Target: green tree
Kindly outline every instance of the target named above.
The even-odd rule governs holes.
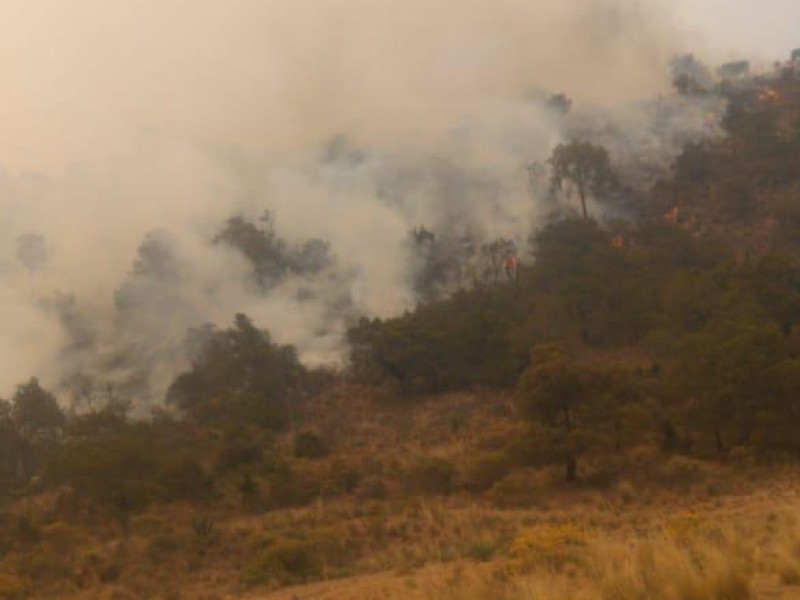
[[[714,447],[721,453],[733,445],[747,445],[760,415],[775,404],[779,391],[778,367],[783,359],[782,336],[777,326],[737,307],[737,311],[729,312],[715,319],[706,327],[689,337],[677,354],[672,374],[679,394],[690,402],[688,408],[690,419],[711,434]]]
[[[551,186],[554,191],[559,191],[563,189],[565,183],[569,183],[575,186],[580,200],[583,218],[588,220],[587,198],[590,194],[601,199],[606,198],[618,184],[618,176],[611,163],[608,151],[604,147],[583,141],[573,141],[565,144],[561,144],[554,149],[549,162],[551,169]]]
[[[17,475],[22,457],[22,442],[13,421],[11,417],[12,411],[12,407],[10,403],[0,398],[0,495],[13,482]]]
[[[710,70],[691,54],[686,54],[673,59],[670,64],[672,75],[672,80],[673,86],[680,95],[687,96],[695,96],[709,93],[713,89],[714,83]]]
[[[64,425],[65,415],[61,410],[54,395],[42,388],[36,378],[32,378],[26,383],[18,386],[12,399],[11,416],[18,430],[24,439],[31,441],[37,434],[58,429]]]
[[[257,329],[246,315],[238,314],[232,328],[222,331],[206,328],[192,336],[194,354],[192,369],[176,378],[167,393],[167,402],[186,412],[189,417],[200,423],[217,423],[225,419],[275,429],[283,429],[288,423],[293,405],[315,386],[315,378],[299,361],[294,347],[274,344],[267,332]]]
[[[588,369],[572,360],[561,347],[553,345],[537,346],[533,351],[531,364],[520,379],[518,400],[521,413],[530,421],[540,426],[539,434],[546,437],[554,458],[564,461],[566,480],[571,482],[577,479],[579,453],[586,448],[586,426],[588,422],[585,417],[591,398],[590,375]]]

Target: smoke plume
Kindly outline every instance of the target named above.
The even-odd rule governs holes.
[[[636,159],[665,169],[685,139],[714,133],[716,108],[670,97],[669,59],[681,49],[682,41],[662,3],[602,0],[405,0],[263,0],[82,0],[29,0],[0,7],[0,54],[3,58],[4,109],[0,115],[0,338],[0,395],[33,374],[55,388],[89,389],[99,381],[126,387],[140,401],[157,400],[185,359],[182,344],[187,329],[209,323],[226,326],[237,311],[247,313],[279,342],[296,344],[304,361],[320,364],[343,361],[346,324],[361,316],[390,316],[416,303],[407,243],[411,229],[423,225],[447,237],[511,238],[521,247],[546,210],[530,183],[529,165],[544,162],[555,144],[578,133],[599,140],[637,178]],[[254,277],[253,266],[239,248],[215,240],[231,216],[256,224],[267,209],[283,249],[297,258],[307,249],[329,247],[329,261],[310,274],[293,268],[267,281]],[[574,113],[564,116],[547,105],[546,97],[559,91],[574,99]]]

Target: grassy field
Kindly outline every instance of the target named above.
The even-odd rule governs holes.
[[[800,598],[800,472],[793,467],[746,465],[747,461],[707,462],[666,454],[651,447],[632,448],[621,458],[585,461],[581,483],[565,485],[560,468],[503,467],[500,477],[495,459],[475,462],[476,452],[488,453],[516,427],[506,396],[478,394],[441,397],[409,410],[363,405],[350,390],[342,390],[349,403],[345,419],[334,396],[303,418],[327,439],[336,441],[328,457],[303,464],[313,476],[325,477],[345,459],[367,473],[351,493],[333,499],[322,496],[301,508],[273,510],[249,503],[218,481],[218,497],[207,503],[156,504],[124,521],[68,504],[74,496],[53,491],[9,504],[2,515],[5,544],[0,559],[0,600],[56,598],[98,600],[347,599],[474,600],[733,600]],[[444,485],[452,479],[474,481],[475,492],[461,484],[452,488]],[[477,486],[486,476],[494,483]]]

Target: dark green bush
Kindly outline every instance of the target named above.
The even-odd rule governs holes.
[[[427,456],[418,458],[409,468],[406,474],[406,482],[409,492],[423,494],[449,494],[453,489],[455,469],[452,463],[442,458]]]
[[[463,483],[466,488],[474,492],[482,492],[490,488],[509,473],[513,467],[513,461],[508,455],[502,452],[486,452],[474,455],[469,458],[463,468]]]
[[[294,455],[298,458],[317,459],[324,458],[328,452],[327,446],[321,437],[314,433],[309,431],[305,431],[296,436],[294,442]]]

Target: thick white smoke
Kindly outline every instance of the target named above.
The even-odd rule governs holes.
[[[347,319],[360,315],[388,316],[413,305],[406,246],[409,230],[418,225],[524,240],[542,208],[531,198],[525,165],[543,160],[569,130],[569,124],[537,100],[543,91],[568,93],[585,112],[613,115],[618,154],[638,155],[636,143],[666,163],[677,148],[671,133],[641,126],[647,110],[607,110],[669,91],[668,60],[681,43],[661,3],[620,0],[405,0],[136,0],[63,2],[59,0],[30,0],[0,6],[0,54],[3,58],[4,108],[0,115],[0,274],[0,395],[33,374],[55,387],[79,373],[110,381],[137,382],[156,399],[184,360],[180,345],[187,328],[210,322],[225,326],[236,312],[245,312],[281,342],[296,344],[306,361],[341,361]],[[338,266],[314,280],[292,276],[265,293],[254,285],[248,263],[234,250],[211,242],[227,218],[240,213],[254,220],[267,208],[274,213],[278,234],[291,243],[317,237],[330,243]],[[168,249],[170,271],[159,276],[134,269],[138,248],[146,239]],[[692,136],[707,129],[695,107],[669,124]]]

